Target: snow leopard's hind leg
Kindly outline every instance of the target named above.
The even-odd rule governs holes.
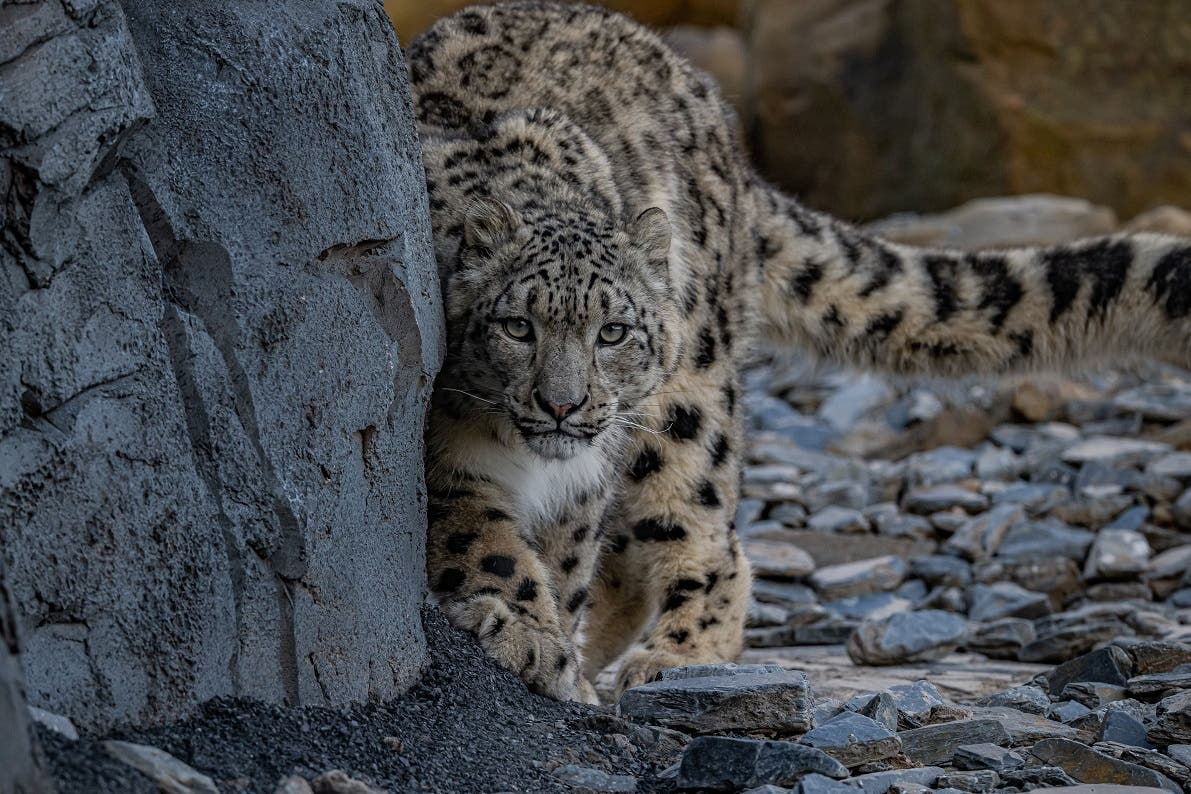
[[[738,496],[742,432],[734,377],[692,370],[678,373],[654,400],[652,432],[639,431],[626,457],[626,477],[621,507],[608,527],[585,648],[589,678],[622,653],[633,641],[642,641],[622,660],[616,691],[650,681],[660,670],[677,666],[734,660],[740,654],[751,576],[733,525]],[[652,619],[653,623],[644,636],[640,633]]]

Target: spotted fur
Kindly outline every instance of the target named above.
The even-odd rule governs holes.
[[[640,641],[621,661],[619,687],[634,685],[673,665],[728,660],[739,653],[750,577],[733,525],[743,446],[736,371],[747,347],[761,332],[832,359],[901,371],[986,372],[1070,363],[1098,354],[1149,353],[1191,360],[1191,260],[1187,241],[1148,235],[1117,237],[1050,249],[976,253],[919,250],[890,243],[802,206],[763,183],[743,161],[731,118],[712,81],[626,17],[579,4],[513,2],[472,8],[440,21],[412,45],[409,55],[448,323],[448,356],[436,390],[427,436],[431,518],[428,545],[429,582],[454,622],[476,633],[489,652],[538,690],[559,698],[593,699],[590,679]]]

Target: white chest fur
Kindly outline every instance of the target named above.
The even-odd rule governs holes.
[[[466,469],[500,484],[510,494],[517,517],[530,529],[556,519],[585,494],[589,495],[603,483],[607,475],[608,461],[604,449],[593,447],[567,460],[551,460],[535,454],[520,444],[508,446],[489,439],[474,439],[458,452],[461,461],[466,461]]]

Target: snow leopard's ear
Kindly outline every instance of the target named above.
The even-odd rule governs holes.
[[[629,226],[628,232],[635,246],[643,252],[651,264],[659,267],[659,274],[668,279],[668,257],[671,240],[671,228],[669,219],[665,211],[657,207],[645,209]]]
[[[521,225],[521,220],[509,205],[496,199],[482,198],[472,202],[468,208],[464,223],[464,239],[467,246],[472,248],[485,249],[489,251],[496,249],[513,235]]]

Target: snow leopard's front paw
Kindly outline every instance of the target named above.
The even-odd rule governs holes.
[[[505,668],[521,676],[531,690],[558,700],[584,700],[585,693],[580,685],[581,677],[577,654],[570,640],[555,626],[546,625],[531,616],[515,612],[500,598],[484,595],[449,605],[446,611],[454,624],[474,633],[487,653]]]
[[[693,664],[691,660],[665,650],[638,649],[629,653],[621,664],[617,679],[616,692],[617,698],[625,690],[654,680],[657,674],[663,670]]]

